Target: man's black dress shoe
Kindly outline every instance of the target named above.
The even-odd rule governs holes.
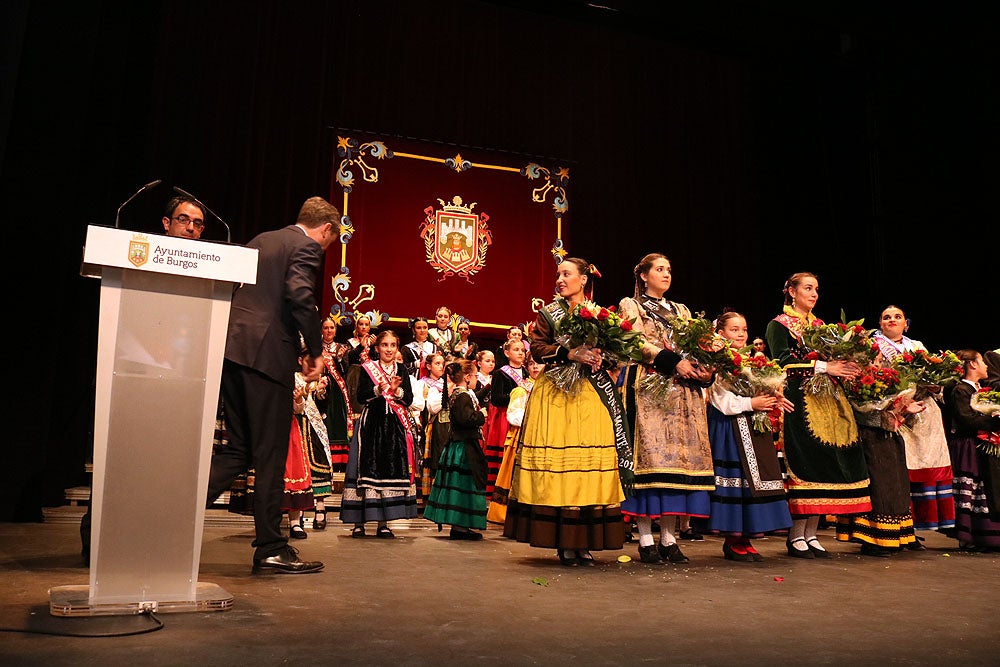
[[[285,550],[274,555],[263,559],[253,559],[253,573],[303,574],[322,571],[324,564],[318,561],[303,561],[298,559],[298,550],[288,545]]]

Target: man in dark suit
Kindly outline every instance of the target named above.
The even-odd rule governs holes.
[[[253,571],[293,574],[317,572],[323,568],[322,562],[300,560],[281,530],[285,464],[293,415],[292,398],[301,334],[308,356],[307,381],[318,380],[323,370],[322,337],[314,290],[324,251],[337,236],[341,213],[323,198],[313,197],[304,202],[295,224],[279,230],[261,233],[246,245],[259,251],[256,283],[243,285],[235,291],[232,303],[221,386],[229,443],[213,456],[209,487],[209,503],[230,487],[235,477],[252,465],[255,471],[253,510],[255,526]]]

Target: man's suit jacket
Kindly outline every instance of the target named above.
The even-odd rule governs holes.
[[[233,297],[225,356],[228,360],[259,371],[292,389],[300,347],[299,331],[311,356],[319,356],[322,351],[321,325],[316,307],[315,286],[323,253],[321,246],[293,224],[282,229],[261,233],[246,245],[259,251],[256,285],[245,284],[238,288]]]

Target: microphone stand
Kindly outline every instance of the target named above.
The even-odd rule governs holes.
[[[226,243],[231,243],[231,235],[230,228],[227,223],[206,205],[193,195],[177,186],[173,186],[173,190],[191,199],[202,207],[223,225],[227,233]]]
[[[115,220],[115,229],[119,228],[119,221],[120,213],[125,206],[141,193],[148,189],[153,187],[161,183],[161,179],[158,179],[144,185],[118,207]]]

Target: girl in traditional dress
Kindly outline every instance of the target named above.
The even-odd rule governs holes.
[[[442,410],[445,379],[445,359],[442,354],[435,352],[428,355],[425,360],[426,375],[420,382],[420,386],[424,407],[421,417],[424,447],[420,457],[420,499],[426,499],[430,493],[439,454],[448,441],[447,425],[439,422]]]
[[[579,258],[569,258],[558,264],[556,284],[557,298],[539,310],[530,348],[537,359],[549,365],[580,364],[581,376],[568,392],[541,375],[536,382],[527,405],[512,481],[503,535],[542,548],[556,549],[561,563],[567,566],[595,565],[591,550],[620,549],[625,538],[620,504],[625,497],[619,466],[624,470],[627,486],[633,457],[618,393],[603,366],[602,350],[584,344],[569,349],[554,340],[557,323],[592,294],[594,278],[599,275],[591,264]]]
[[[687,563],[688,559],[681,551],[672,530],[676,517],[709,517],[710,494],[715,488],[703,386],[710,381],[712,371],[680,356],[672,347],[669,334],[673,317],[691,317],[690,310],[683,304],[667,300],[664,295],[672,284],[671,263],[663,254],[653,253],[644,257],[634,268],[635,296],[620,300],[619,315],[642,326],[644,335],[643,364],[630,364],[625,370],[624,389],[626,412],[631,423],[635,449],[635,495],[621,505],[626,519],[635,521],[639,537],[639,560],[648,563]],[[646,388],[645,378],[653,372],[672,379],[672,386],[665,396]],[[658,520],[660,531],[659,542],[654,544],[652,520]]]
[[[953,474],[941,409],[938,404],[943,402],[943,390],[939,387],[934,390],[921,388],[914,397],[925,405],[925,411],[900,432],[905,444],[906,467],[908,471],[910,499],[915,530],[938,530],[949,531],[955,527],[955,510],[953,494]],[[874,336],[884,364],[888,366],[904,353],[927,349],[922,343],[905,335],[909,327],[908,319],[900,308],[890,305],[883,310],[880,317],[880,329]],[[920,537],[908,545],[910,549],[923,550]]]
[[[529,355],[526,361],[526,367],[528,371],[528,379],[511,390],[509,402],[505,410],[508,427],[504,443],[502,459],[495,481],[487,511],[487,522],[503,525],[505,521],[515,457],[518,439],[528,398],[536,380],[545,366],[533,360]]]
[[[396,361],[398,338],[394,332],[388,330],[380,333],[376,340],[377,359],[363,362],[358,387],[358,400],[363,408],[351,442],[340,514],[343,523],[353,524],[352,537],[365,537],[365,522],[377,521],[376,537],[390,539],[395,537],[388,527],[388,520],[417,517],[414,451],[407,410],[413,399],[411,385],[406,379],[406,366]]]
[[[314,517],[322,517],[322,525],[316,527],[314,518],[314,529],[323,530],[326,525],[325,499],[332,494],[332,471],[328,435],[323,415],[328,406],[328,388],[325,374],[318,382],[307,383],[302,375],[309,370],[309,351],[301,350],[299,359],[302,370],[295,373],[293,395],[293,411],[309,471],[312,494],[310,505],[315,507]],[[290,512],[291,537],[305,538],[302,514],[300,510]]]
[[[488,350],[481,350],[477,353],[475,361],[477,368],[477,378],[476,385],[474,390],[481,405],[489,405],[489,397],[492,381],[492,373],[495,369],[495,357],[493,352]],[[484,426],[484,439],[487,435],[487,431]]]
[[[769,421],[766,432],[755,430],[753,416],[754,411],[769,411],[775,408],[791,411],[794,406],[779,393],[767,393],[750,397],[737,395],[728,388],[724,381],[717,378],[709,390],[708,423],[715,473],[715,490],[711,495],[711,516],[708,523],[708,530],[724,534],[723,554],[726,560],[753,562],[764,560],[751,543],[750,538],[769,532],[788,528],[792,523]],[[716,319],[716,331],[731,342],[734,349],[745,348],[748,336],[745,316],[730,310]]]
[[[787,555],[799,558],[830,558],[829,554],[817,539],[820,516],[864,513],[872,510],[868,489],[869,478],[853,410],[843,392],[817,394],[802,391],[802,383],[814,374],[823,373],[835,378],[854,379],[861,370],[856,362],[841,360],[807,360],[801,337],[806,326],[823,323],[812,314],[818,298],[818,280],[813,273],[802,272],[791,275],[783,287],[785,305],[782,313],[767,324],[765,337],[768,347],[787,371],[785,395],[796,408],[784,418],[782,444],[787,471],[786,491],[793,520],[786,543]]]
[[[326,386],[327,403],[324,419],[329,439],[331,467],[333,473],[342,474],[346,469],[350,437],[353,431],[353,412],[350,407],[350,397],[346,379],[346,356],[350,346],[336,342],[337,324],[330,316],[322,321],[323,351],[325,370],[322,382]],[[321,530],[326,527],[325,511],[321,512],[318,506],[313,523],[314,529]]]
[[[494,485],[503,457],[506,439],[509,429],[506,414],[512,392],[517,386],[526,387],[529,383],[527,370],[524,365],[525,355],[525,348],[521,340],[508,340],[503,347],[508,363],[501,368],[494,370],[492,374],[490,397],[486,420],[488,425],[485,431],[488,435],[484,440],[484,448],[487,464],[486,496],[492,496]]]
[[[352,422],[356,422],[362,407],[357,400],[357,389],[361,371],[360,365],[369,360],[370,356],[369,352],[376,339],[375,335],[371,332],[372,324],[370,317],[359,313],[355,320],[353,335],[348,341],[349,350],[347,356],[347,366],[345,378],[348,389],[350,416]]]
[[[956,534],[961,550],[977,552],[991,550],[1000,552],[1000,416],[981,413],[972,408],[972,398],[982,387],[982,383],[988,376],[988,368],[981,354],[973,350],[965,349],[956,352],[964,367],[963,379],[950,391],[947,401],[950,427],[948,441],[955,478]]]
[[[486,422],[474,393],[468,386],[475,381],[476,366],[468,359],[449,363],[445,373],[445,401],[448,405],[449,438],[436,461],[433,484],[424,513],[425,518],[440,525],[447,524],[451,526],[449,538],[455,540],[483,540],[483,535],[474,529],[486,529],[486,498],[484,492],[486,480],[486,463],[480,443],[481,437],[480,427]]]

